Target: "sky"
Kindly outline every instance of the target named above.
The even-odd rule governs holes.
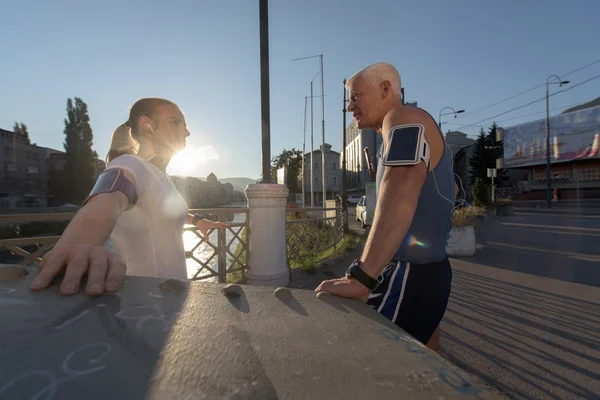
[[[292,63],[295,58],[324,54],[325,141],[341,151],[343,128],[342,112],[343,80],[368,65],[380,61],[390,62],[400,71],[407,101],[415,101],[437,119],[442,107],[466,110],[456,118],[444,116],[443,130],[456,129],[473,136],[494,121],[505,127],[545,117],[545,80],[554,73],[572,82],[567,86],[549,85],[551,115],[600,96],[599,0],[552,1],[406,0],[271,0],[269,6],[271,129],[271,155],[303,146],[305,97],[310,95],[310,82],[314,77],[314,96],[321,96],[319,57]],[[166,97],[176,102],[185,114],[191,135],[186,151],[172,162],[168,173],[204,177],[213,172],[218,177],[261,177],[261,134],[258,0],[117,0],[92,1],[69,0],[4,0],[0,2],[2,71],[0,78],[0,128],[10,130],[16,120],[26,123],[33,143],[43,146],[63,150],[67,98],[79,97],[88,104],[96,151],[104,159],[113,129],[128,119],[128,108],[139,98],[151,96]],[[321,143],[321,98],[316,97],[313,104],[314,147]],[[310,122],[307,118],[306,150],[310,149]]]

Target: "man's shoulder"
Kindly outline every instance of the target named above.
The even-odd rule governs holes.
[[[384,129],[387,125],[388,130],[389,129],[394,126],[406,124],[420,124],[424,126],[426,130],[431,127],[437,127],[437,125],[429,113],[420,108],[403,106],[401,107],[396,107],[388,112],[384,120]]]

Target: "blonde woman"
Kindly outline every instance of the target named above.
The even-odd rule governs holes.
[[[63,295],[70,295],[79,292],[82,277],[87,273],[85,292],[90,296],[118,290],[127,275],[182,279],[187,279],[186,261],[182,235],[184,224],[194,224],[206,236],[209,229],[226,228],[225,224],[210,221],[189,214],[187,204],[177,191],[166,171],[167,166],[175,153],[184,149],[189,134],[184,116],[177,105],[169,100],[158,98],[144,98],[136,102],[131,108],[128,120],[114,131],[107,159],[108,163],[106,170],[100,175],[92,191],[55,246],[43,259],[40,266],[41,271],[31,284],[31,290],[41,290],[49,286],[55,276],[64,270],[60,290]],[[110,236],[117,253],[110,253],[102,246]]]

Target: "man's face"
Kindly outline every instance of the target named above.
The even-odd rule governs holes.
[[[348,112],[352,112],[353,116],[357,123],[358,129],[363,129],[374,128],[378,122],[378,92],[377,87],[371,87],[359,76],[353,80],[349,89],[349,99]]]

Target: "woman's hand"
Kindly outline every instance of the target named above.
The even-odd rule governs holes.
[[[209,220],[203,219],[201,219],[197,221],[195,226],[200,230],[203,235],[205,241],[208,242],[209,237],[208,235],[208,231],[212,229],[227,228],[228,225],[224,223],[220,222],[214,222]]]
[[[30,290],[42,290],[48,287],[52,281],[60,272],[64,271],[64,276],[61,283],[60,292],[64,295],[73,295],[79,291],[81,280],[87,271],[87,282],[85,290],[86,294],[93,296],[117,291],[123,283],[126,275],[126,265],[118,254],[109,252],[102,246],[93,246],[82,244],[58,244],[48,253],[44,256],[40,265],[40,271],[30,286]]]

